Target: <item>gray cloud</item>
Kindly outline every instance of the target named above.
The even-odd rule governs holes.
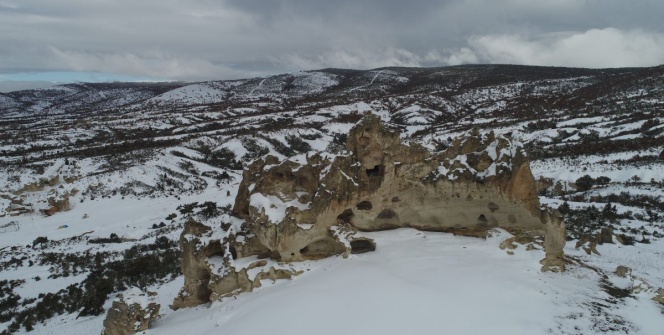
[[[102,1],[62,0],[0,0],[0,74],[33,71],[93,71],[163,79],[194,80],[248,77],[281,72],[329,67],[366,68],[385,66],[435,66],[478,62],[601,67],[614,66],[646,66],[664,63],[663,44],[664,24],[659,16],[664,12],[664,0],[563,0],[551,1],[529,0],[425,0],[409,2],[399,0],[296,0],[278,1],[256,0],[124,0]]]
[[[499,35],[490,35],[470,38],[468,47],[460,49],[448,58],[448,62],[458,64],[479,61],[490,63],[501,63],[535,65],[547,65],[598,68],[613,67],[646,66],[661,64],[664,59],[664,34],[658,33],[650,33],[637,30],[623,31],[613,28],[593,29],[583,32],[550,34],[542,36]]]

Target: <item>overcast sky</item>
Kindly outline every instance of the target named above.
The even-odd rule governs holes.
[[[588,67],[652,66],[664,64],[664,0],[331,0],[0,0],[0,91],[6,91],[19,80],[26,84],[44,81],[165,80],[198,80],[244,78],[270,74],[332,67],[366,69],[387,66],[439,66],[472,63],[496,63]]]

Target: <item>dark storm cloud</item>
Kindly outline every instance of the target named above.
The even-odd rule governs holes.
[[[664,0],[563,0],[551,1],[529,0],[424,0],[420,1],[374,0],[293,0],[289,1],[255,0],[57,0],[0,0],[0,74],[34,71],[76,71],[103,72],[162,79],[196,80],[245,77],[280,72],[328,67],[369,68],[384,66],[426,66],[471,63],[509,63],[592,67],[657,65],[664,62],[664,24],[659,16],[664,12]]]

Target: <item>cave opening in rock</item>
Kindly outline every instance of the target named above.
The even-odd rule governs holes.
[[[358,210],[371,210],[372,208],[373,207],[371,202],[366,200],[364,201],[359,202],[356,206]]]
[[[354,211],[353,213],[352,209],[348,208],[349,209],[344,210],[341,214],[337,216],[337,221],[343,223],[347,223],[345,224],[351,223],[352,218],[354,215]]]
[[[366,239],[358,239],[350,242],[351,249],[351,253],[354,254],[358,254],[375,251],[376,250],[376,246],[374,242],[370,240]]]
[[[383,175],[383,167],[380,165],[376,165],[374,168],[370,169],[366,169],[366,172],[367,176],[372,177],[382,177]]]
[[[217,240],[212,240],[205,249],[205,253],[206,257],[210,257],[217,256],[223,257],[225,255],[225,251],[221,244],[221,241]]]
[[[388,208],[389,209],[385,209],[379,213],[376,219],[392,219],[398,217],[397,213],[393,210]]]
[[[300,250],[301,256],[307,259],[320,259],[334,255],[340,254],[344,252],[345,250],[342,244],[330,238],[320,240],[316,241],[309,244]]]
[[[477,222],[477,224],[480,226],[487,226],[488,224],[488,220],[484,214],[482,214],[478,217]]]
[[[233,260],[237,259],[237,252],[235,248],[236,247],[230,246],[229,249],[229,251],[231,255]]]

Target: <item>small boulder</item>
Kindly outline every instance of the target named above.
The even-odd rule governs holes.
[[[599,235],[597,235],[597,244],[612,243],[613,243],[613,230],[612,228],[608,228],[604,227],[606,228],[602,228]]]
[[[159,314],[160,305],[157,296],[156,292],[149,292],[145,293],[137,288],[131,288],[124,294],[120,294],[113,303],[107,314],[106,318],[103,323],[104,327],[102,335],[132,335],[138,332],[147,330],[150,322],[157,318]]]
[[[582,248],[588,255],[595,254],[599,256],[601,256],[601,255],[597,250],[597,246],[596,242],[592,241],[588,244],[587,248],[586,246],[583,246]]]
[[[64,195],[66,196],[58,197],[50,197],[48,198],[48,202],[51,207],[53,207],[57,208],[57,211],[60,212],[68,211],[72,208],[71,207],[68,195]]]
[[[652,300],[659,303],[664,305],[664,288],[659,288],[656,296],[652,298]]]
[[[516,239],[514,238],[516,237],[512,237],[505,240],[500,244],[499,248],[502,250],[507,249],[512,250],[517,248],[517,245],[514,243]]]
[[[531,250],[535,249],[533,243],[537,242],[531,234],[520,234],[515,236],[514,236],[507,239],[502,242],[499,247],[501,250],[508,249],[512,250],[517,248],[518,244],[527,246],[527,250]]]
[[[614,273],[620,277],[625,278],[630,274],[631,274],[631,268],[624,266],[620,265],[620,267],[619,265]]]

